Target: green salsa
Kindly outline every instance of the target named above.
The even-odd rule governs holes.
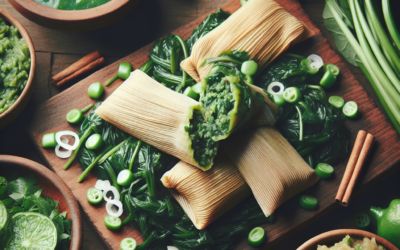
[[[185,128],[188,133],[190,138],[192,142],[192,148],[194,152],[193,156],[200,166],[207,166],[212,162],[212,158],[216,156],[218,148],[218,143],[211,139],[211,135],[208,124],[205,121],[202,114],[199,110],[195,109],[193,112],[193,116],[190,121],[190,125]]]
[[[112,0],[33,0],[36,2],[40,4],[51,8],[63,10],[82,10],[97,7],[110,1]]]
[[[9,108],[14,104],[25,87],[28,79],[28,73],[31,65],[30,52],[25,40],[20,35],[18,29],[13,26],[7,24],[3,18],[0,18],[0,114],[4,113]]]

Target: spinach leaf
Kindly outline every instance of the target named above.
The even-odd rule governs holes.
[[[78,132],[78,136],[81,137],[85,132],[85,131],[91,127],[95,127],[98,130],[102,130],[103,127],[105,123],[105,121],[98,116],[96,112],[94,112],[101,104],[101,102],[97,102],[99,103],[96,103],[91,111],[86,115],[84,120],[82,123]]]
[[[196,41],[198,40],[217,27],[227,19],[230,15],[230,13],[223,11],[221,8],[216,11],[216,13],[210,14],[193,32],[191,36],[187,41],[187,43],[190,53]]]
[[[26,177],[27,178],[20,177],[16,180],[10,182],[8,186],[8,196],[13,199],[20,204],[24,204],[23,203],[26,197],[42,189],[37,185],[37,181],[34,175],[33,174]]]
[[[267,89],[269,84],[276,81],[280,82],[286,87],[297,86],[302,94],[303,98],[297,105],[301,112],[304,137],[303,141],[299,141],[299,133],[300,127],[299,114],[293,104],[286,104],[281,107],[281,116],[277,122],[276,127],[281,133],[308,162],[312,165],[312,163],[324,162],[333,165],[345,159],[349,151],[349,133],[345,128],[343,124],[345,117],[341,110],[334,107],[329,103],[323,90],[319,86],[319,82],[322,76],[321,71],[314,75],[308,74],[301,66],[301,60],[305,58],[298,55],[288,54],[284,54],[279,57],[263,72],[256,78],[255,83],[260,87]]]
[[[84,170],[93,162],[97,155],[96,154],[96,153],[90,150],[85,147],[81,147],[78,153],[78,156],[81,168]],[[93,174],[99,179],[104,180],[108,180],[108,178],[109,178],[107,173],[101,165],[97,165],[92,171]]]
[[[326,27],[331,33],[334,39],[337,48],[342,55],[346,58],[348,62],[357,67],[359,62],[361,62],[357,55],[339,26],[334,18],[327,5],[326,4],[323,13],[324,23]],[[352,20],[348,18],[346,14],[342,10],[342,17],[347,25],[352,29]],[[345,6],[346,13],[347,13],[347,6]]]

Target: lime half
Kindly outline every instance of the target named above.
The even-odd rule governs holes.
[[[5,227],[7,222],[8,216],[8,214],[5,206],[1,200],[0,202],[0,231]]]
[[[8,246],[7,250],[18,250],[22,249],[31,250],[54,250],[56,246],[57,242],[57,231],[55,226],[51,220],[47,217],[38,213],[26,212],[28,213],[19,213],[14,215],[11,219],[11,225],[13,233],[13,236]]]

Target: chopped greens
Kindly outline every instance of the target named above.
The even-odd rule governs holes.
[[[188,133],[190,138],[192,142],[192,149],[194,152],[194,159],[198,162],[200,166],[208,166],[211,162],[212,158],[216,156],[218,147],[218,143],[212,140],[212,131],[209,126],[209,124],[205,122],[203,116],[199,110],[193,110],[193,117],[190,121],[190,125],[185,128]]]
[[[25,213],[37,213],[49,218],[54,225],[57,232],[57,245],[55,249],[60,250],[65,250],[69,248],[68,245],[71,238],[72,221],[66,219],[67,212],[60,213],[57,209],[58,203],[51,198],[42,195],[42,189],[38,186],[36,177],[32,174],[25,177],[16,177],[16,173],[11,173],[4,177],[0,177],[0,187],[2,186],[1,181],[8,184],[4,190],[4,197],[0,197],[0,200],[4,205],[10,218],[18,214],[29,215]],[[9,241],[12,242],[18,242],[18,240],[11,234],[13,223],[9,223],[7,227],[0,231],[0,249],[5,249]],[[26,232],[29,234],[34,232]]]
[[[319,86],[319,82],[322,76],[320,72],[314,75],[306,73],[307,69],[302,68],[301,62],[304,58],[301,56],[290,54],[284,54],[279,57],[255,80],[255,84],[267,90],[269,83],[278,82],[283,84],[285,88],[295,86],[300,90],[303,100],[295,104],[291,104],[287,103],[281,106],[281,116],[275,125],[282,134],[294,147],[305,160],[313,167],[313,163],[323,162],[333,165],[343,160],[347,157],[349,150],[349,133],[343,123],[345,117],[341,110],[336,108],[330,104],[323,89]]]

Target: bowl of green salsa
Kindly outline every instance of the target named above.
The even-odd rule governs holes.
[[[121,19],[135,8],[141,0],[8,0],[13,7],[28,19],[40,25],[54,29],[70,31],[85,31],[97,29],[105,27]]]
[[[31,96],[33,89],[33,81],[35,66],[35,50],[31,38],[26,30],[19,21],[8,12],[0,8],[0,129],[5,127],[11,122],[20,114],[27,104]]]

